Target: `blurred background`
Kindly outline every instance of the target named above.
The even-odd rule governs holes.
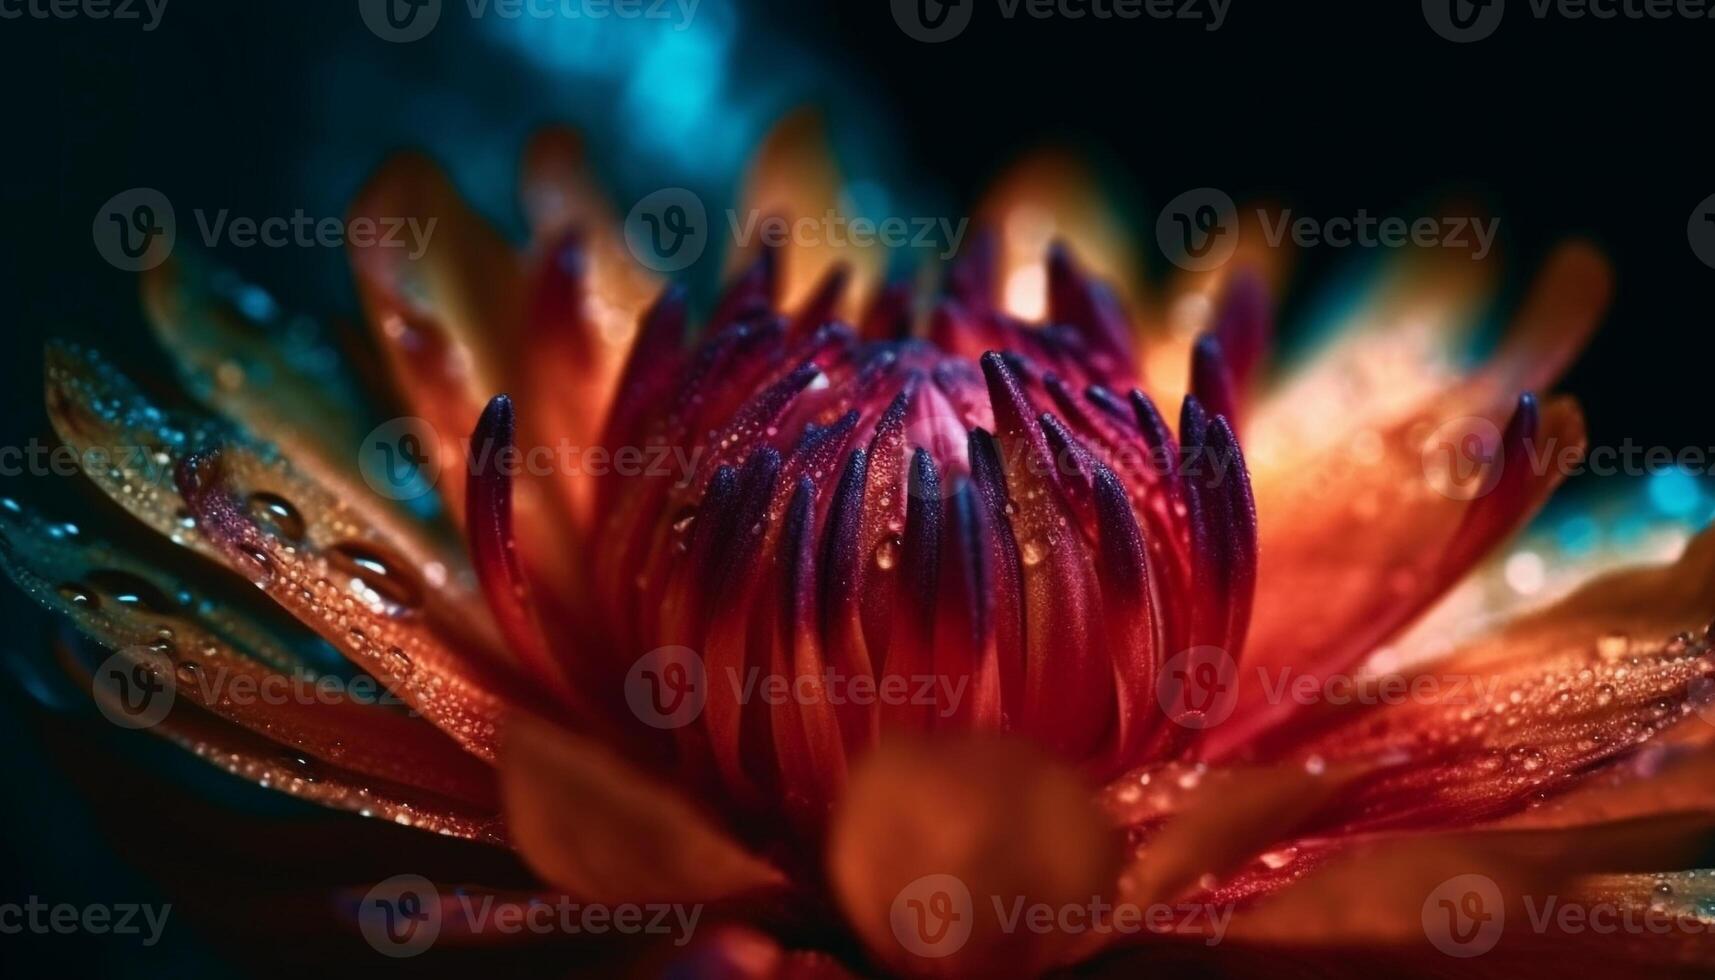
[[[392,150],[420,147],[442,161],[468,198],[504,229],[522,235],[514,180],[526,135],[550,121],[578,126],[621,211],[656,188],[685,185],[722,210],[732,201],[750,150],[779,116],[804,104],[821,108],[857,208],[878,215],[967,215],[986,181],[1029,150],[1056,144],[1087,156],[1122,194],[1117,203],[1158,278],[1167,265],[1154,247],[1154,209],[1184,190],[1207,186],[1319,216],[1433,214],[1437,201],[1469,201],[1497,217],[1506,295],[1514,297],[1555,242],[1584,235],[1613,257],[1619,290],[1606,326],[1564,384],[1585,403],[1594,445],[1715,446],[1704,360],[1715,276],[1688,244],[1687,221],[1714,189],[1703,130],[1711,22],[1533,20],[1522,2],[1492,38],[1456,45],[1432,32],[1417,4],[1233,2],[1219,31],[1200,22],[1001,19],[986,2],[957,39],[930,45],[907,36],[884,1],[700,0],[690,20],[472,17],[465,0],[450,0],[431,34],[410,43],[388,43],[366,27],[355,0],[276,3],[169,0],[156,25],[84,18],[0,17],[0,75],[6,97],[0,293],[7,356],[0,360],[0,445],[50,436],[41,406],[40,345],[51,334],[90,340],[138,375],[168,375],[144,328],[134,277],[105,263],[91,243],[91,219],[108,198],[131,187],[154,187],[178,203],[183,237],[190,207],[229,208],[234,214],[339,216],[367,174]],[[65,693],[30,678],[49,641],[48,621],[7,586],[0,648],[24,678],[0,696],[0,731],[9,777],[0,798],[0,903],[35,896],[66,903],[164,900],[113,827],[113,806],[147,811],[194,767],[171,749],[91,723]],[[245,973],[229,952],[189,930],[172,929],[155,949],[121,939],[0,936],[0,958],[49,955],[60,969],[127,975]],[[350,318],[357,308],[343,252],[325,248],[250,249],[217,254],[291,307]],[[1302,254],[1281,299],[1289,344],[1381,250],[1317,248]],[[1670,475],[1649,498],[1658,511],[1693,524],[1707,519],[1715,498],[1701,476]],[[274,814],[292,806],[216,776],[202,791],[223,807]],[[2,490],[70,506],[84,490],[53,478]],[[133,761],[119,783],[66,772],[115,753]],[[1569,488],[1574,496],[1621,492],[1591,477]],[[710,279],[718,263],[704,261],[692,274]]]

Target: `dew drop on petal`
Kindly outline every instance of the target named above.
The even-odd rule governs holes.
[[[407,569],[403,562],[376,546],[349,542],[330,547],[326,554],[329,565],[350,582],[350,588],[362,598],[395,616],[419,609],[424,599],[423,586]]]
[[[254,520],[281,538],[294,543],[302,541],[306,532],[306,523],[300,512],[288,501],[273,493],[260,491],[250,495],[246,502],[247,511]]]
[[[883,570],[890,570],[896,566],[902,546],[902,539],[897,535],[889,535],[879,542],[874,552],[874,560],[877,567]]]

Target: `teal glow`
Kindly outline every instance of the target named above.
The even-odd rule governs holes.
[[[1580,516],[1568,519],[1560,525],[1556,532],[1556,539],[1560,547],[1566,554],[1574,556],[1590,553],[1596,549],[1600,543],[1601,532],[1596,522],[1588,517]]]
[[[1674,516],[1686,516],[1699,509],[1703,504],[1703,493],[1695,478],[1683,469],[1673,468],[1655,473],[1650,479],[1648,492],[1651,503],[1660,512]]]

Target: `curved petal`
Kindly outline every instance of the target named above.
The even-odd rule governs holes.
[[[876,956],[901,972],[942,975],[1026,974],[1061,962],[1079,937],[1039,935],[1027,929],[1006,930],[995,906],[1084,904],[1110,891],[1117,865],[1117,839],[1091,804],[1082,782],[1022,742],[960,738],[938,741],[890,743],[876,750],[855,772],[837,812],[830,841],[829,876],[845,914]]]
[[[369,777],[492,811],[497,803],[492,773],[430,724],[395,711],[382,700],[380,687],[368,678],[347,680],[313,663],[303,636],[296,644],[235,607],[157,567],[80,533],[73,535],[22,512],[0,524],[0,565],[28,594],[137,668],[170,673],[165,679],[179,698],[274,744],[275,764],[296,760],[307,773],[317,761],[339,767],[353,777]]]
[[[659,785],[601,746],[526,715],[516,715],[507,724],[501,763],[501,785],[508,825],[526,862],[547,880],[589,900],[608,902],[674,901],[705,902],[787,884],[782,874],[745,850],[666,787]]]

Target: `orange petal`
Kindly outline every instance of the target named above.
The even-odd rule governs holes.
[[[84,533],[70,534],[27,513],[14,513],[0,527],[0,566],[29,594],[51,610],[66,616],[78,629],[117,654],[116,667],[157,672],[174,690],[174,700],[196,705],[277,745],[276,752],[335,764],[352,775],[370,777],[492,810],[496,801],[491,771],[430,725],[381,702],[382,689],[367,677],[357,686],[311,664],[304,651],[314,637],[285,635],[207,590],[195,589],[162,567],[142,561]]]
[[[704,902],[786,884],[783,875],[747,851],[666,787],[658,784],[603,747],[526,715],[515,715],[507,725],[501,765],[502,796],[509,826],[525,861],[545,879],[593,902]]]
[[[823,221],[826,216],[842,216],[840,174],[830,154],[820,118],[811,111],[799,111],[782,119],[763,142],[750,166],[739,220],[763,222],[772,219]],[[784,276],[781,289],[782,309],[798,312],[834,268],[843,264],[850,270],[850,288],[840,310],[846,323],[857,322],[861,300],[876,291],[887,260],[882,247],[824,240],[802,243],[795,234],[781,257]],[[735,248],[728,259],[734,271],[746,264],[748,254]]]
[[[322,513],[300,534],[297,527],[285,527],[249,505],[260,491],[302,501],[306,487],[280,479],[290,473],[238,445],[191,455],[178,467],[177,484],[188,511],[220,561],[246,578],[477,756],[492,760],[498,719],[509,705],[534,703],[535,698],[489,640],[472,637],[472,626],[492,627],[486,617],[476,623],[464,618],[429,571],[411,565],[374,530]]]
[[[871,950],[888,965],[903,972],[940,975],[1027,974],[1060,962],[1078,937],[1041,935],[1021,926],[1006,930],[1003,919],[1019,904],[1083,905],[1110,891],[1117,865],[1117,839],[1094,808],[1081,781],[1023,742],[963,738],[928,742],[897,742],[881,746],[855,771],[837,813],[830,840],[829,873],[843,910]]]
[[[1715,814],[1653,818],[1573,831],[1483,831],[1384,838],[1362,843],[1273,896],[1239,912],[1232,921],[1228,939],[1292,946],[1395,944],[1427,945],[1428,907],[1440,889],[1460,887],[1451,880],[1469,874],[1484,876],[1494,885],[1487,904],[1502,903],[1508,924],[1528,921],[1523,898],[1556,895],[1575,876],[1592,872],[1670,866],[1697,852],[1715,823]]]
[[[1535,437],[1511,441],[1527,408],[1520,402],[1511,416],[1471,424],[1487,428],[1495,455],[1474,490],[1493,489],[1486,497],[1437,490],[1424,466],[1428,419],[1409,420],[1379,437],[1380,459],[1370,462],[1351,452],[1334,453],[1296,489],[1258,500],[1260,559],[1254,616],[1243,659],[1239,706],[1232,721],[1210,735],[1210,757],[1244,749],[1263,730],[1291,716],[1293,704],[1269,701],[1259,678],[1289,672],[1321,681],[1353,671],[1369,654],[1431,605],[1490,548],[1537,509],[1565,477],[1559,465],[1537,466],[1533,454],[1583,450],[1584,430],[1581,414],[1568,400],[1543,405]],[[1351,533],[1355,521],[1365,533]]]
[[[374,242],[354,243],[350,256],[364,310],[391,368],[395,382],[416,416],[428,422],[440,442],[439,461],[444,468],[456,469],[464,456],[459,442],[473,428],[488,397],[506,388],[523,321],[522,265],[509,244],[463,202],[445,174],[429,159],[413,153],[392,157],[366,185],[350,208],[349,221],[371,223],[382,230],[402,220],[415,221],[425,242],[420,255],[379,234]],[[453,515],[462,516],[462,483],[452,479],[440,487]]]
[[[162,736],[209,763],[247,781],[310,802],[392,824],[417,828],[437,834],[496,844],[506,844],[506,833],[494,809],[429,793],[419,788],[343,767],[336,762],[305,758],[305,750],[285,749],[275,740],[217,718],[189,698],[174,701],[165,717],[148,728],[152,734]],[[112,715],[129,710],[115,701],[120,692],[111,685],[97,684],[91,670],[62,646],[59,652],[63,667],[88,686]],[[136,659],[137,647],[119,654],[144,671],[164,671],[166,666],[156,659]],[[157,680],[174,685],[173,679],[156,674]]]
[[[1135,773],[1113,783],[1104,798],[1115,814],[1129,826],[1165,821],[1158,832],[1137,848],[1133,862],[1121,879],[1121,896],[1139,904],[1170,902],[1186,893],[1204,875],[1220,877],[1279,842],[1293,838],[1304,822],[1338,796],[1362,771],[1359,766],[1309,770],[1297,765],[1264,768],[1150,773],[1147,780]],[[1144,786],[1159,779],[1163,789],[1150,791]]]

